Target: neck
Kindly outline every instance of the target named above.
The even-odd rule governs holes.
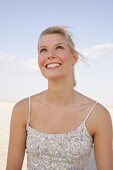
[[[62,81],[64,82],[53,81],[49,81],[48,86],[48,90],[46,92],[46,96],[48,101],[56,105],[63,105],[70,104],[74,99],[75,94],[75,90],[73,88],[73,82],[68,81],[66,82]]]

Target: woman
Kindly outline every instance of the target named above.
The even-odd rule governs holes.
[[[74,76],[74,66],[77,62],[79,54],[75,49],[73,41],[70,34],[64,27],[54,26],[48,28],[41,33],[38,44],[38,62],[42,75],[48,79],[48,89],[38,94],[32,96],[21,101],[16,104],[13,110],[11,122],[10,137],[8,154],[7,165],[7,170],[21,170],[25,151],[26,148],[27,156],[27,166],[28,170],[65,170],[88,170],[88,161],[93,144],[94,142],[94,148],[97,170],[112,170],[112,127],[111,118],[107,110],[102,105],[78,92],[79,91],[74,90],[75,81]]]

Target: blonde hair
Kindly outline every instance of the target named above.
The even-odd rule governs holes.
[[[75,51],[75,46],[72,38],[72,34],[67,30],[67,27],[63,26],[52,26],[47,28],[40,34],[39,39],[40,40],[42,36],[49,34],[59,34],[63,36],[66,40],[69,47],[72,53],[76,53],[76,55],[80,55],[76,49]],[[73,80],[73,86],[77,85],[76,84],[76,82],[74,72],[74,65],[73,68],[72,74]],[[39,46],[39,43],[38,44]]]

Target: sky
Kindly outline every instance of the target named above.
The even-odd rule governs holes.
[[[0,1],[0,101],[17,101],[29,96],[40,92],[47,88],[47,80],[42,76],[38,67],[37,60],[37,46],[38,38],[41,32],[42,31],[49,26],[58,25],[62,25],[67,26],[72,33],[75,44],[77,50],[84,55],[87,59],[87,63],[79,61],[75,68],[75,74],[77,85],[75,88],[80,92],[96,100],[106,106],[113,107],[113,94],[112,90],[113,86],[113,0],[97,0],[93,1],[87,0],[45,0],[17,0],[5,0]]]

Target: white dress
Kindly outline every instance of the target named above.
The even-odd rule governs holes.
[[[93,144],[93,140],[90,135],[86,127],[85,123],[90,114],[94,108],[96,104],[96,101],[95,103],[87,115],[85,119],[78,128],[70,132],[61,134],[51,134],[40,132],[39,131],[32,128],[29,123],[30,119],[31,102],[29,97],[29,112],[27,126],[26,128],[27,132],[26,148],[27,156],[27,169],[30,170],[88,170],[88,162]]]

